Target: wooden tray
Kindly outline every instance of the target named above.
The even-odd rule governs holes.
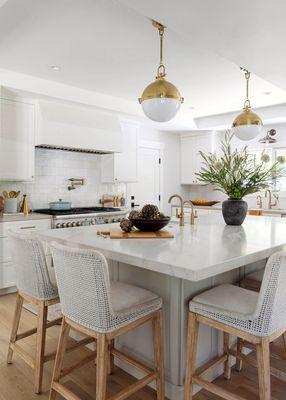
[[[110,236],[111,239],[141,239],[145,238],[148,239],[152,238],[153,239],[157,239],[174,238],[174,235],[170,232],[166,230],[162,230],[155,232],[151,232],[133,231],[129,233],[122,232],[121,228],[119,227],[112,227],[110,231],[111,232],[98,232],[98,235],[106,236]]]

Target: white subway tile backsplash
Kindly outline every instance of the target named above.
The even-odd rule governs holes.
[[[100,155],[69,152],[63,151],[43,149],[36,149],[35,154],[35,177],[33,182],[0,182],[0,194],[4,190],[10,191],[13,190],[20,190],[22,194],[28,194],[29,205],[32,209],[48,207],[48,203],[56,200],[60,198],[67,201],[71,201],[74,206],[86,206],[97,205],[102,195],[106,193],[113,194],[120,194],[126,192],[126,184],[102,184],[100,177]],[[67,190],[69,184],[68,179],[73,177],[83,177],[85,180],[85,185],[72,191]]]

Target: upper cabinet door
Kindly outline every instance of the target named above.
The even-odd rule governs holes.
[[[138,154],[138,133],[139,129],[138,124],[130,122],[121,122],[122,136],[122,153],[109,154],[101,156],[101,174],[102,182],[106,183],[119,182],[136,182],[138,179],[138,168],[137,164]]]
[[[196,184],[196,176],[195,176],[197,161],[197,136],[190,137],[182,137],[181,140],[181,184]]]
[[[198,181],[196,174],[201,169],[203,160],[200,154],[200,151],[207,154],[207,153],[217,151],[219,148],[219,134],[211,133],[207,134],[203,133],[199,135],[181,136],[181,184],[203,184]]]
[[[35,129],[35,112],[34,105],[17,101],[5,99],[0,99],[0,179],[5,180],[13,180],[22,181],[34,179],[34,151]]]

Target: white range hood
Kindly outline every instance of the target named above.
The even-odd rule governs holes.
[[[55,102],[43,101],[39,101],[38,106],[39,108],[37,124],[36,146],[41,147],[83,151],[98,153],[113,153],[122,151],[122,133],[118,116],[114,113],[105,111],[92,107],[86,107],[78,105]]]

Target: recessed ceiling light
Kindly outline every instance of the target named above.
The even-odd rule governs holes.
[[[264,95],[271,95],[273,93],[270,91],[266,91],[265,90]]]
[[[50,69],[53,71],[60,71],[61,69],[61,67],[57,65],[50,65],[49,68]]]

